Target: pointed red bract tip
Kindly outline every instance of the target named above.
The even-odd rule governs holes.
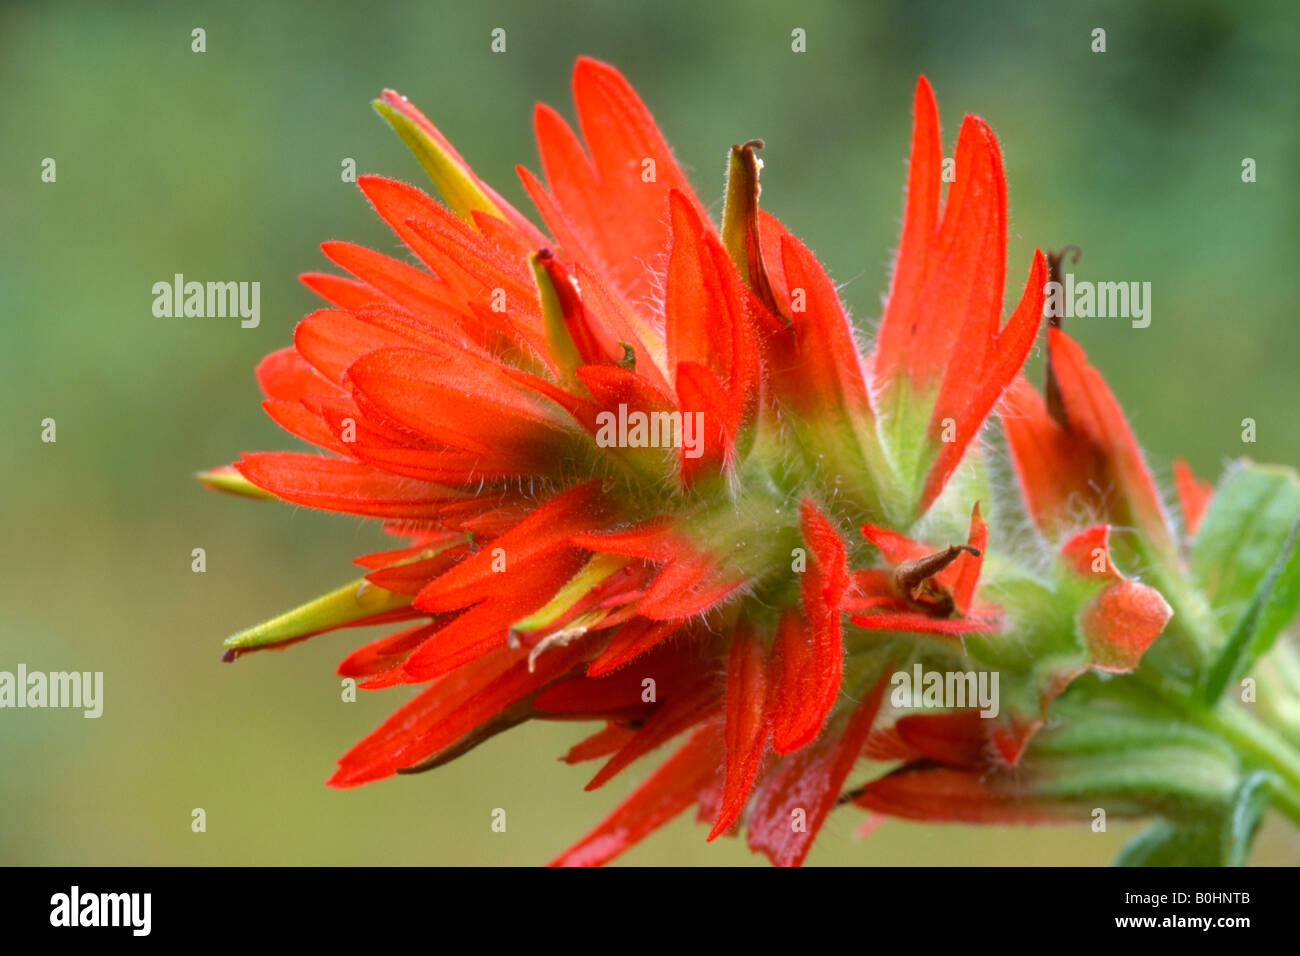
[[[1089,364],[1082,348],[1059,328],[1048,329],[1049,357],[1064,409],[1065,421],[1061,424],[1051,415],[1041,397],[1021,378],[1010,392],[1002,418],[1015,471],[1034,520],[1048,533],[1058,532],[1081,506],[1117,525],[1135,526],[1162,560],[1176,561],[1177,553],[1168,518],[1157,487],[1121,407],[1100,372]]]
[[[781,617],[773,647],[772,666],[773,690],[769,706],[774,748],[780,754],[791,753],[808,744],[817,734],[838,697],[843,665],[841,606],[849,585],[846,550],[835,529],[810,500],[801,503],[802,531],[811,556],[801,582],[802,610],[790,607]]]
[[[614,858],[697,802],[701,793],[714,780],[722,748],[720,729],[715,725],[705,725],[696,731],[689,740],[589,834],[551,862],[550,866],[599,866]]]
[[[1173,465],[1175,483],[1186,530],[1190,537],[1195,537],[1214,493],[1214,488],[1212,484],[1197,477],[1183,458],[1174,458]]]
[[[720,809],[707,839],[712,840],[731,828],[742,811],[759,768],[769,729],[767,699],[767,670],[766,651],[761,640],[748,627],[741,625],[733,636],[728,671],[725,701],[725,757],[724,778]]]

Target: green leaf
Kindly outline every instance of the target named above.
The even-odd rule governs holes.
[[[1226,863],[1230,866],[1240,866],[1244,865],[1264,814],[1269,804],[1269,776],[1260,770],[1246,777],[1238,791],[1230,813],[1225,835],[1227,839],[1225,850]]]
[[[1289,535],[1273,567],[1260,582],[1245,612],[1239,619],[1218,657],[1207,673],[1204,685],[1204,699],[1212,703],[1218,699],[1228,684],[1242,677],[1270,646],[1295,613],[1300,601],[1300,547],[1296,546],[1300,532],[1300,518],[1290,528]]]
[[[1115,860],[1116,866],[1244,866],[1268,801],[1268,777],[1262,772],[1255,772],[1246,777],[1234,793],[1231,804],[1221,818],[1204,824],[1182,825],[1163,820],[1157,822],[1128,843]]]
[[[1273,568],[1300,513],[1300,477],[1290,468],[1257,465],[1244,459],[1233,466],[1220,482],[1199,530],[1190,556],[1194,580],[1207,596],[1224,631],[1230,634],[1247,610],[1263,578]]]
[[[1296,546],[1300,523],[1300,479],[1292,469],[1274,466],[1262,466],[1243,460],[1232,467],[1217,488],[1192,550],[1191,565],[1194,580],[1205,594],[1221,627],[1229,636],[1202,684],[1204,699],[1216,701],[1228,684],[1241,677],[1270,646],[1300,607],[1300,547]]]
[[[1174,866],[1221,866],[1217,831],[1212,827],[1180,826],[1161,820],[1142,832],[1123,847],[1113,865],[1129,867]]]

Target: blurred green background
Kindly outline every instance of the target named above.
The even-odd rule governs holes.
[[[819,252],[864,326],[878,317],[901,212],[912,88],[921,71],[934,82],[949,146],[963,112],[979,112],[999,134],[1006,159],[1012,219],[1010,282],[1018,295],[1034,247],[1082,246],[1078,278],[1151,281],[1154,321],[1142,331],[1121,320],[1080,320],[1071,325],[1126,405],[1166,489],[1170,456],[1183,453],[1207,477],[1234,455],[1300,463],[1294,275],[1300,225],[1294,4],[1176,2],[1133,4],[660,2],[648,3],[7,4],[0,12],[0,304],[0,398],[6,439],[0,457],[0,668],[103,670],[106,712],[96,721],[73,711],[0,711],[0,862],[13,864],[364,863],[528,864],[546,861],[600,819],[646,771],[640,767],[594,795],[581,790],[591,770],[554,759],[585,732],[577,725],[531,725],[499,738],[443,770],[339,793],[322,786],[337,756],[407,697],[400,688],[342,703],[335,663],[370,634],[344,631],[230,666],[218,662],[222,637],[352,577],[351,557],[386,543],[375,527],[357,520],[204,493],[189,475],[247,450],[298,447],[262,415],[252,369],[316,303],[295,275],[326,266],[316,243],[342,237],[392,252],[398,244],[340,172],[340,161],[424,184],[418,166],[367,104],[386,85],[404,92],[435,120],[483,176],[525,209],[512,165],[537,167],[530,108],[540,98],[572,116],[567,75],[579,53],[613,61],[637,86],[715,213],[727,145],[758,135],[766,139],[763,202]],[[862,841],[852,836],[862,817],[850,809],[833,814],[809,860],[816,864],[1106,863],[1135,828],[975,829],[890,822]],[[155,319],[150,286],[179,272],[196,279],[261,281],[261,328],[244,331],[235,320]],[[705,828],[684,818],[622,858],[636,864],[758,863],[737,840],[705,845]],[[1300,860],[1300,837],[1274,822],[1258,841],[1257,862]],[[1258,445],[1241,445],[1242,418],[1257,419]],[[492,28],[507,29],[507,53],[489,52]],[[43,418],[57,419],[57,445],[39,441]],[[207,573],[190,572],[192,548],[207,549]],[[40,182],[42,158],[56,158],[57,183]],[[792,28],[807,30],[807,53],[790,52]],[[1257,160],[1258,182],[1241,182],[1242,158]],[[1093,28],[1107,30],[1107,53],[1090,52]],[[190,52],[193,28],[206,29],[207,53]],[[190,832],[193,807],[206,809],[207,832]],[[507,833],[489,829],[495,807],[508,810]]]

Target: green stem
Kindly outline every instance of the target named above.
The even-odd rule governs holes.
[[[1152,674],[1139,671],[1137,676],[1148,692],[1176,710],[1187,720],[1216,734],[1233,746],[1246,762],[1270,773],[1273,806],[1300,827],[1300,754],[1284,736],[1242,708],[1222,698],[1215,704],[1207,706],[1194,691],[1188,692],[1172,681],[1154,681]],[[1189,639],[1201,657],[1201,667],[1207,667],[1226,639],[1209,608],[1181,574],[1164,582],[1174,596],[1170,601],[1179,609],[1174,619],[1175,628]]]
[[[1230,744],[1247,765],[1269,772],[1274,807],[1300,827],[1300,755],[1284,737],[1242,708],[1225,701],[1208,708],[1191,693],[1149,672],[1140,671],[1133,677],[1147,695],[1175,711],[1183,720],[1212,732]]]
[[[1231,743],[1250,761],[1273,773],[1274,806],[1296,824],[1300,826],[1300,756],[1281,735],[1242,709],[1233,705],[1222,705],[1204,714],[1202,723]]]

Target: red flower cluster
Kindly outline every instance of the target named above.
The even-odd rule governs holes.
[[[534,118],[545,181],[518,171],[545,225],[545,234],[485,185],[426,118],[391,91],[377,105],[427,168],[447,205],[393,179],[361,177],[359,187],[415,258],[414,265],[343,241],[324,244],[325,255],[351,276],[308,274],[303,281],[331,304],[298,324],[293,346],[269,355],[257,370],[270,416],[326,454],[254,453],[205,477],[213,486],[381,520],[403,546],[357,559],[365,578],[229,640],[229,658],[341,627],[401,622],[403,628],[350,654],[338,670],[372,688],[418,683],[425,689],[343,757],[330,785],[345,787],[439,765],[526,719],[599,721],[601,728],[564,755],[568,763],[602,760],[590,790],[678,736],[686,740],[599,826],[556,862],[602,864],[691,806],[718,836],[746,828],[749,846],[779,864],[799,864],[862,758],[902,761],[901,768],[851,792],[856,803],[885,813],[924,818],[1005,819],[1013,781],[997,771],[1017,762],[1055,697],[1085,670],[1132,670],[1171,614],[1158,591],[1122,576],[1111,562],[1106,523],[1136,525],[1156,550],[1176,547],[1153,484],[1118,406],[1077,345],[1057,329],[1050,336],[1054,397],[1047,405],[1019,374],[1038,332],[1048,264],[1035,253],[1021,300],[1003,322],[1007,203],[999,145],[983,121],[967,116],[956,141],[954,182],[943,199],[938,117],[928,83],[918,82],[905,219],[892,287],[874,350],[864,357],[833,284],[812,252],[758,205],[758,142],[733,147],[721,230],[710,221],[641,101],[614,68],[583,58],[573,77],[581,138],[548,106]],[[991,569],[980,430],[1006,392],[1005,430],[1028,509],[1049,540],[1065,541],[1046,578],[1035,582]],[[938,655],[1001,671],[1017,683],[999,719],[984,721],[970,708],[914,715],[884,703],[893,668]],[[658,427],[618,443],[600,437],[614,419]],[[966,544],[934,547],[912,539],[951,535],[962,515]],[[1181,480],[1195,522],[1205,501],[1191,476]],[[1041,606],[1066,608],[1045,624],[1032,617]],[[694,421],[703,424],[693,448],[681,439]]]

